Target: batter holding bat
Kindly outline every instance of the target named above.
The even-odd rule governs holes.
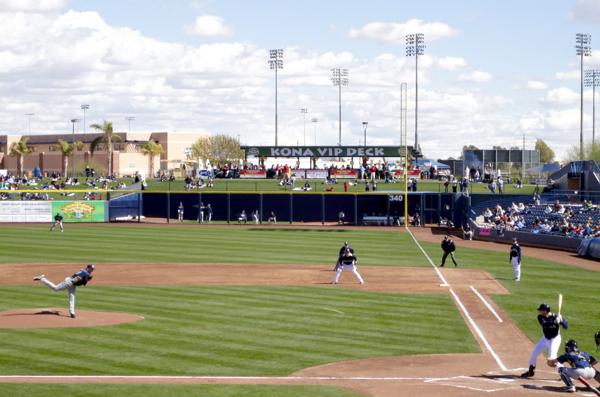
[[[552,367],[556,366],[558,363],[563,364],[567,363],[570,364],[571,368],[561,367],[558,370],[560,377],[566,385],[564,392],[575,392],[576,388],[571,379],[577,379],[582,378],[585,380],[593,378],[600,382],[600,373],[594,369],[593,365],[597,364],[596,359],[585,352],[580,352],[578,348],[578,343],[574,340],[568,340],[565,345],[565,354],[561,355],[560,357],[548,360],[548,365]],[[589,388],[589,383],[587,385]]]
[[[536,345],[531,354],[529,361],[529,370],[521,375],[523,377],[533,377],[535,372],[537,357],[542,354],[544,350],[548,350],[548,359],[555,359],[557,356],[558,350],[561,344],[560,327],[561,326],[566,329],[568,328],[567,320],[563,319],[560,313],[560,308],[562,304],[562,295],[559,295],[559,313],[557,314],[551,313],[549,304],[543,302],[537,309],[539,313],[537,319],[541,326],[544,335]]]
[[[46,279],[44,275],[36,277],[32,280],[39,281],[46,285],[55,291],[60,291],[68,288],[69,298],[69,309],[71,318],[75,318],[75,297],[76,287],[79,286],[86,285],[93,278],[92,273],[95,269],[95,265],[89,264],[86,268],[80,270],[72,276],[66,278],[63,282],[58,285],[56,285]]]

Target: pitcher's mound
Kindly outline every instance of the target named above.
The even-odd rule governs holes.
[[[0,328],[45,328],[68,327],[83,327],[113,325],[132,322],[141,320],[145,317],[123,313],[103,312],[76,310],[76,318],[71,318],[68,309],[52,308],[39,308],[37,309],[21,309],[5,311],[0,312]]]

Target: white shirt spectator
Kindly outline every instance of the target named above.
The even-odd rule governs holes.
[[[545,213],[548,214],[552,213],[552,207],[551,209],[550,205],[548,205],[545,210]]]

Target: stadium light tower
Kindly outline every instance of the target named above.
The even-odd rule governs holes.
[[[419,146],[418,145],[418,58],[420,55],[424,55],[424,49],[427,47],[424,45],[424,34],[420,33],[415,34],[410,34],[406,35],[406,57],[415,56],[415,87],[416,91],[415,108],[415,144],[414,149],[418,150]]]
[[[86,110],[89,109],[90,104],[83,104],[82,103],[81,108],[84,112],[84,133],[85,135],[86,127],[85,117],[86,115]]]
[[[271,70],[275,69],[275,146],[278,146],[278,123],[277,100],[277,78],[278,72],[277,74],[278,69],[283,69],[283,49],[277,49],[273,50],[270,50],[270,59],[269,64]]]
[[[339,140],[338,145],[341,146],[342,144],[342,137],[341,139],[342,131],[341,106],[341,87],[349,85],[349,78],[348,80],[349,73],[349,69],[332,69],[333,75],[332,81],[334,86],[339,86]]]
[[[29,122],[29,135],[31,135],[31,131],[30,124],[31,116],[35,115],[33,113],[29,113],[25,115],[28,116]]]
[[[580,104],[580,160],[584,160],[583,157],[583,60],[584,56],[591,56],[591,35],[578,33],[576,36],[576,55],[581,57],[581,75]]]
[[[368,122],[362,122],[363,127],[364,131],[364,142],[363,146],[367,147],[366,146],[366,133]]]
[[[304,108],[299,110],[301,111],[299,112],[303,113],[304,119],[304,141],[303,145],[306,146],[306,114],[308,110]]]
[[[592,143],[594,146],[595,140],[595,87],[600,86],[600,69],[593,69],[589,70],[586,70],[585,75],[584,85],[587,87],[593,87],[593,128]]]
[[[311,121],[312,122],[314,123],[315,129],[315,138],[314,145],[316,146],[317,130],[316,126],[317,126],[318,119],[316,118],[312,118]]]
[[[132,121],[136,118],[134,117],[126,117],[124,118],[128,121],[129,125],[129,134],[131,130],[130,131],[130,127],[131,121]]]

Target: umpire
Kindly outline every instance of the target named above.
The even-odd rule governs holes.
[[[455,267],[459,267],[455,259],[454,253],[456,249],[456,247],[455,243],[451,240],[449,236],[446,235],[443,240],[441,244],[441,246],[444,252],[442,259],[442,263],[440,267],[444,267],[447,256],[450,255],[454,264],[455,264]]]

